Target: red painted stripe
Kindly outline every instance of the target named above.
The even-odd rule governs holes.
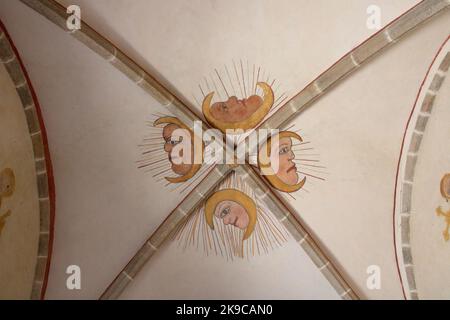
[[[46,129],[44,123],[40,106],[35,92],[18,51],[13,42],[2,21],[0,19],[0,28],[4,33],[10,44],[25,77],[34,102],[38,120],[40,125],[41,134],[43,143],[48,181],[50,208],[50,216],[49,237],[48,252],[47,263],[44,276],[43,285],[41,291],[41,300],[45,299],[45,294],[47,287],[52,255],[54,235],[55,209],[55,189],[53,169],[49,150]]]
[[[400,169],[400,165],[403,154],[406,137],[407,132],[411,123],[411,120],[417,106],[417,104],[425,83],[428,78],[430,72],[435,63],[437,58],[440,54],[443,48],[449,40],[450,36],[449,36],[440,47],[437,53],[434,57],[421,84],[420,88],[415,99],[415,101],[406,124],[402,140],[400,152],[398,162],[396,173],[396,178],[394,186],[393,216],[393,232],[394,246],[395,258],[397,266],[397,270],[400,280],[405,301],[407,299],[404,286],[403,279],[401,275],[397,251],[397,242],[395,229],[396,204],[397,190],[399,179]]]

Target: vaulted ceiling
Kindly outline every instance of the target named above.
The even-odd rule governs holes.
[[[11,213],[0,232],[0,257],[13,257],[0,274],[0,297],[23,297],[61,299],[223,298],[228,299],[404,299],[450,298],[448,273],[450,244],[447,237],[449,220],[448,192],[450,165],[450,121],[448,71],[450,63],[450,2],[443,0],[250,1],[243,1],[58,0],[0,0],[0,18],[2,22],[0,87],[0,180],[4,168],[11,168],[15,175],[15,193],[0,202],[0,215],[11,207]],[[251,149],[244,164],[202,164],[186,181],[173,183],[165,177],[179,178],[165,153],[162,126],[154,123],[158,118],[177,118],[185,127],[194,128],[194,121],[201,121],[203,129],[221,127],[203,112],[208,93],[216,92],[212,102],[220,103],[235,95],[242,99],[255,95],[268,98],[260,82],[268,84],[274,97],[270,110],[249,129],[278,129],[290,133],[298,179],[306,183],[286,190],[269,177],[262,176],[254,160],[258,153]],[[254,204],[257,219],[250,231],[220,224],[217,216],[208,216],[208,204],[223,195],[229,201]],[[81,9],[81,29],[70,29],[66,7],[75,4]],[[81,288],[70,289],[68,283],[73,265],[81,270]],[[367,22],[378,8],[382,25],[374,30]],[[13,237],[25,232],[29,238],[23,241]],[[252,226],[251,206],[245,206]],[[238,145],[244,143],[245,134],[238,139]]]

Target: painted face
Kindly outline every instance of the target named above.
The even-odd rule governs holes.
[[[230,97],[227,101],[223,102],[218,102],[214,103],[211,107],[211,114],[215,119],[223,122],[232,123],[243,121],[247,119],[263,104],[263,99],[257,95],[253,95],[246,99],[239,100],[234,96]]]
[[[292,139],[288,137],[279,139],[279,146],[275,148],[273,156],[278,155],[279,159],[279,166],[278,171],[276,175],[285,183],[289,185],[295,185],[298,181],[297,167],[293,161],[296,158],[292,150]]]
[[[191,153],[192,157],[190,164],[183,163],[179,163],[179,161],[175,161],[178,163],[174,163],[174,159],[176,159],[172,157],[172,151],[174,147],[178,144],[182,142],[182,137],[172,138],[172,133],[176,130],[181,128],[175,124],[169,124],[163,128],[163,137],[165,141],[164,147],[164,151],[168,153],[168,158],[171,164],[171,167],[174,172],[179,175],[182,176],[188,173],[192,167],[193,159],[194,155],[193,154],[193,149]],[[183,155],[183,151],[182,149],[179,156],[182,157]],[[174,156],[178,158],[178,155]]]
[[[14,191],[15,185],[15,177],[13,171],[10,169],[6,169],[0,172],[0,198],[3,197],[7,197],[12,195]]]
[[[244,207],[233,201],[227,200],[219,203],[216,208],[215,212],[215,216],[223,220],[224,225],[232,225],[240,229],[245,230],[249,223],[249,217],[247,212]]]

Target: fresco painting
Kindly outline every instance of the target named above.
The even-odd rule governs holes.
[[[235,130],[239,129],[244,131],[255,128],[269,112],[273,105],[274,101],[274,94],[271,87],[266,83],[262,82],[258,82],[257,85],[263,92],[263,96],[253,95],[240,100],[235,96],[227,97],[229,98],[225,101],[216,102],[211,105],[215,92],[209,93],[204,99],[202,106],[203,113],[208,122],[214,127],[224,132],[227,130]]]
[[[442,206],[439,206],[436,210],[437,216],[440,217],[444,218],[446,226],[445,227],[444,231],[442,232],[444,240],[447,242],[450,240],[450,232],[449,234],[450,226],[450,208],[448,208],[448,203],[450,199],[450,173],[446,174],[445,174],[441,180],[440,187],[440,191],[443,199],[445,200],[446,204]],[[444,206],[446,207],[444,210]]]
[[[44,296],[51,256],[55,195],[47,138],[36,96],[44,97],[45,113],[51,122],[50,139],[58,170],[56,177],[61,189],[59,231],[51,281],[51,297],[96,296],[103,285],[106,289],[100,299],[118,298],[133,281],[151,256],[160,259],[168,235],[187,257],[185,261],[197,267],[205,256],[215,256],[206,266],[232,261],[253,260],[248,264],[234,263],[233,267],[253,268],[260,263],[270,270],[271,262],[294,266],[280,277],[263,275],[258,286],[247,286],[256,293],[266,280],[293,281],[283,287],[292,293],[299,288],[314,292],[316,285],[295,285],[293,279],[319,275],[340,299],[395,298],[415,299],[428,296],[424,283],[439,289],[447,276],[450,233],[450,176],[446,160],[438,155],[449,134],[445,131],[425,150],[433,130],[425,132],[426,126],[448,128],[434,125],[449,113],[435,107],[450,96],[440,93],[449,64],[448,54],[439,70],[430,69],[433,78],[423,82],[424,93],[416,96],[417,76],[433,58],[430,52],[448,33],[448,0],[428,0],[394,5],[380,2],[383,20],[371,29],[369,7],[360,1],[350,1],[345,5],[346,24],[336,14],[343,4],[291,2],[287,4],[243,5],[232,26],[221,21],[233,8],[225,3],[208,6],[192,4],[176,7],[144,2],[132,6],[132,13],[124,2],[107,3],[79,0],[87,21],[74,31],[65,20],[67,0],[23,1],[2,3],[1,18],[10,23],[32,78],[39,82],[37,95],[17,70],[11,72],[9,67],[22,65],[4,44],[8,36],[0,33],[1,60],[11,74],[11,90],[19,106],[3,101],[5,86],[0,82],[0,130],[12,135],[0,135],[0,151],[8,155],[0,161],[0,295],[16,290],[8,276],[19,264],[28,268],[21,292]],[[232,135],[232,142],[222,150],[238,150],[257,129],[277,131],[261,135],[258,147],[246,149],[242,164],[205,162],[207,143],[197,133],[197,120],[202,128]],[[69,294],[64,286],[64,271],[73,256],[82,267],[91,291]],[[373,263],[383,269],[383,288],[376,291],[369,288],[365,271]],[[121,259],[109,260],[111,274],[121,269],[120,275],[99,277],[95,272],[103,268],[106,245],[113,246]],[[126,242],[122,248],[112,242],[127,236],[141,246],[142,239],[149,239],[129,261],[123,258],[136,252]],[[99,191],[98,200],[80,192],[78,182],[90,183]],[[163,11],[177,13],[181,30],[159,17]],[[159,274],[148,284],[147,291],[169,288]],[[244,53],[272,69],[271,73],[239,56]],[[324,151],[323,160],[331,164],[328,173],[319,153],[313,153],[312,140]],[[407,104],[415,98],[421,102],[420,111],[410,113]],[[195,274],[183,273],[187,280],[201,283],[201,271]],[[122,114],[124,100],[110,101],[114,94],[126,97],[129,108]],[[146,123],[149,133],[145,138],[139,123],[153,111]],[[126,209],[116,213],[112,207],[118,197]],[[155,30],[154,21],[163,32],[136,32],[136,23],[145,30]],[[81,181],[77,165],[93,174]],[[80,217],[91,209],[97,213],[95,221]],[[15,237],[27,237],[27,247],[19,248]],[[19,154],[10,143],[19,139],[24,152]],[[24,130],[6,130],[3,120]],[[399,160],[396,155],[408,117]],[[306,198],[311,186],[324,188]],[[58,56],[70,56],[69,47],[75,58],[60,62]],[[201,291],[186,281],[184,290]],[[104,161],[95,151],[104,151],[110,161]],[[329,174],[333,176],[323,185],[315,184]],[[63,135],[71,129],[79,141]],[[118,114],[128,126],[118,128]],[[321,37],[310,30],[328,29]],[[249,294],[237,285],[226,288]],[[292,93],[279,89],[283,80]],[[215,23],[208,23],[212,13],[218,13]],[[304,256],[289,261],[299,249]],[[81,157],[88,156],[93,149],[95,161]],[[210,268],[214,277],[223,269]],[[56,50],[44,51],[52,41]],[[281,15],[288,24],[275,23]],[[433,158],[424,171],[426,156]],[[21,15],[26,24],[14,23]],[[106,86],[112,95],[100,94]],[[109,105],[106,112],[95,105]],[[135,145],[142,138],[138,155]],[[44,17],[52,23],[39,23]],[[133,15],[134,24],[125,18]],[[99,217],[107,214],[105,224]],[[123,80],[132,80],[127,88]],[[448,288],[441,290],[448,298]],[[163,267],[169,269],[179,261]]]
[[[285,131],[279,133],[276,138],[276,142],[274,146],[271,141],[274,137],[269,138],[266,144],[266,148],[261,148],[258,155],[258,165],[261,170],[267,171],[265,176],[272,186],[278,190],[283,192],[292,193],[301,189],[306,184],[306,177],[300,180],[297,167],[294,161],[296,157],[292,148],[293,146],[293,141],[303,142],[301,136],[294,132],[289,132]],[[274,157],[278,158],[278,169],[275,173],[272,168],[272,164]],[[265,151],[267,149],[267,155]]]
[[[11,215],[11,210],[5,210],[7,211],[2,213],[3,209],[2,205],[5,199],[12,196],[15,190],[15,176],[13,170],[8,167],[0,172],[0,237],[2,232],[5,227],[7,220]]]
[[[148,121],[148,129],[150,133],[142,139],[142,143],[138,145],[141,150],[140,155],[140,159],[137,161],[138,169],[142,169],[146,173],[151,173],[153,178],[158,182],[163,182],[165,187],[174,186],[171,190],[182,193],[186,192],[195,180],[202,176],[206,172],[210,165],[202,163],[204,148],[205,146],[203,141],[192,132],[194,131],[176,117],[168,114],[153,114],[153,119]]]
[[[221,256],[230,261],[240,258],[248,259],[254,257],[267,254],[280,247],[287,242],[290,236],[285,228],[272,214],[262,199],[257,198],[254,190],[242,180],[240,176],[233,172],[219,185],[216,189],[176,230],[173,235],[172,239],[177,242],[179,247],[184,251],[191,248],[208,256],[212,255]]]
[[[222,76],[216,68],[216,80],[212,77],[208,80],[204,77],[204,84],[199,86],[203,100],[201,107],[204,117],[213,129],[217,129],[226,134],[237,135],[256,129],[261,122],[266,117],[288,98],[286,91],[276,97],[279,87],[275,90],[271,87],[275,84],[275,79],[269,84],[269,75],[265,82],[259,80],[266,77],[261,71],[261,67],[253,66],[253,71],[247,62],[247,69],[240,60],[240,71],[234,62],[235,78],[230,75],[229,69],[226,65]],[[142,158],[138,162],[138,168],[145,169],[160,181],[166,181],[166,186],[172,184],[183,184],[197,176],[199,172],[211,165],[201,164],[205,150],[205,142],[200,140],[193,132],[193,128],[190,128],[176,117],[172,115],[161,113],[152,114],[156,119],[148,122],[151,132],[149,136],[145,137],[140,145]],[[307,180],[308,173],[299,171],[295,153],[301,152],[293,148],[306,144],[298,133],[289,131],[282,131],[274,137],[269,137],[261,144],[268,147],[267,156],[260,150],[256,156],[259,170],[264,171],[263,174],[274,188],[282,192],[295,193],[303,188]],[[183,142],[183,138],[190,141],[190,148],[185,148],[181,151],[173,150]],[[271,171],[271,164],[274,157],[279,157],[279,169],[275,172]],[[204,87],[208,89],[215,88],[215,90],[205,94]],[[317,175],[309,175],[313,178],[325,180]],[[318,161],[315,159],[302,159],[302,161]],[[316,165],[316,168],[305,168],[311,170],[322,168]],[[181,190],[186,191],[192,182]],[[216,81],[222,86],[220,91]],[[276,144],[272,144],[272,140],[277,140]],[[228,85],[224,81],[227,77]],[[312,150],[312,148],[307,148],[303,150]],[[215,101],[217,96],[220,101]],[[269,149],[273,145],[273,150]]]

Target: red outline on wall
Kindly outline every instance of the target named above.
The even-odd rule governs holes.
[[[48,252],[47,263],[42,286],[41,291],[40,299],[44,300],[47,287],[52,255],[54,234],[55,210],[55,187],[53,169],[48,144],[48,140],[40,106],[36,94],[22,60],[17,49],[14,44],[2,21],[0,20],[0,28],[4,33],[10,44],[25,77],[33,99],[40,127],[44,150],[48,182],[50,209],[49,241],[48,246]]]
[[[396,178],[394,186],[393,216],[393,221],[392,219],[393,227],[394,249],[397,268],[398,273],[400,280],[402,288],[404,299],[407,300],[404,286],[403,281],[401,274],[397,251],[397,245],[395,220],[396,216],[397,192],[400,170],[401,158],[402,160],[405,144],[406,136],[413,116],[416,109],[419,98],[421,94],[426,81],[428,78],[431,70],[435,63],[437,58],[446,44],[450,39],[449,35],[444,42],[440,47],[437,53],[434,57],[431,63],[421,84],[411,111],[406,124],[402,140],[400,152],[398,162],[396,173]]]
[[[51,206],[51,220],[49,246],[49,261],[47,267],[43,288],[42,299],[44,298],[47,282],[53,238],[55,199],[55,194],[53,176],[49,154],[46,134],[40,110],[34,90],[32,87],[25,69],[24,68],[17,51],[12,42],[10,41],[13,48],[19,60],[31,90],[35,102],[39,120],[41,124],[42,134],[47,162],[47,168],[49,180],[49,190]],[[330,69],[334,67],[338,63],[355,50],[380,33],[384,31],[403,16],[409,13],[424,2],[426,0],[421,0],[409,9],[391,21],[382,28],[370,36],[345,54],[302,89],[292,96],[289,100],[279,107],[277,111],[290,102],[298,95]],[[406,299],[403,282],[400,271],[396,247],[395,226],[395,217],[396,195],[400,161],[404,146],[404,141],[406,136],[406,132],[410,123],[415,107],[415,105],[409,117],[403,138],[397,171],[397,176],[395,184],[394,195],[393,225],[394,250],[398,273],[404,298]],[[269,117],[258,124],[253,130],[256,130],[271,117]],[[4,31],[7,37],[11,40],[9,37],[0,19],[0,26]],[[417,95],[415,104],[416,104],[425,81],[425,79],[420,88],[419,94]],[[196,113],[185,104],[188,110],[193,114],[198,117]],[[101,34],[84,21],[95,33]],[[60,7],[65,9],[67,8],[58,2],[55,3]],[[128,58],[139,66],[136,62],[127,55],[122,52]],[[181,102],[182,100],[172,93],[174,97]],[[438,55],[436,55],[430,68],[433,64]],[[156,82],[165,88],[165,87],[155,79]],[[112,44],[114,44],[106,38],[102,36],[105,39]],[[279,198],[284,205],[286,205],[284,201]],[[114,281],[108,286],[108,289]]]

